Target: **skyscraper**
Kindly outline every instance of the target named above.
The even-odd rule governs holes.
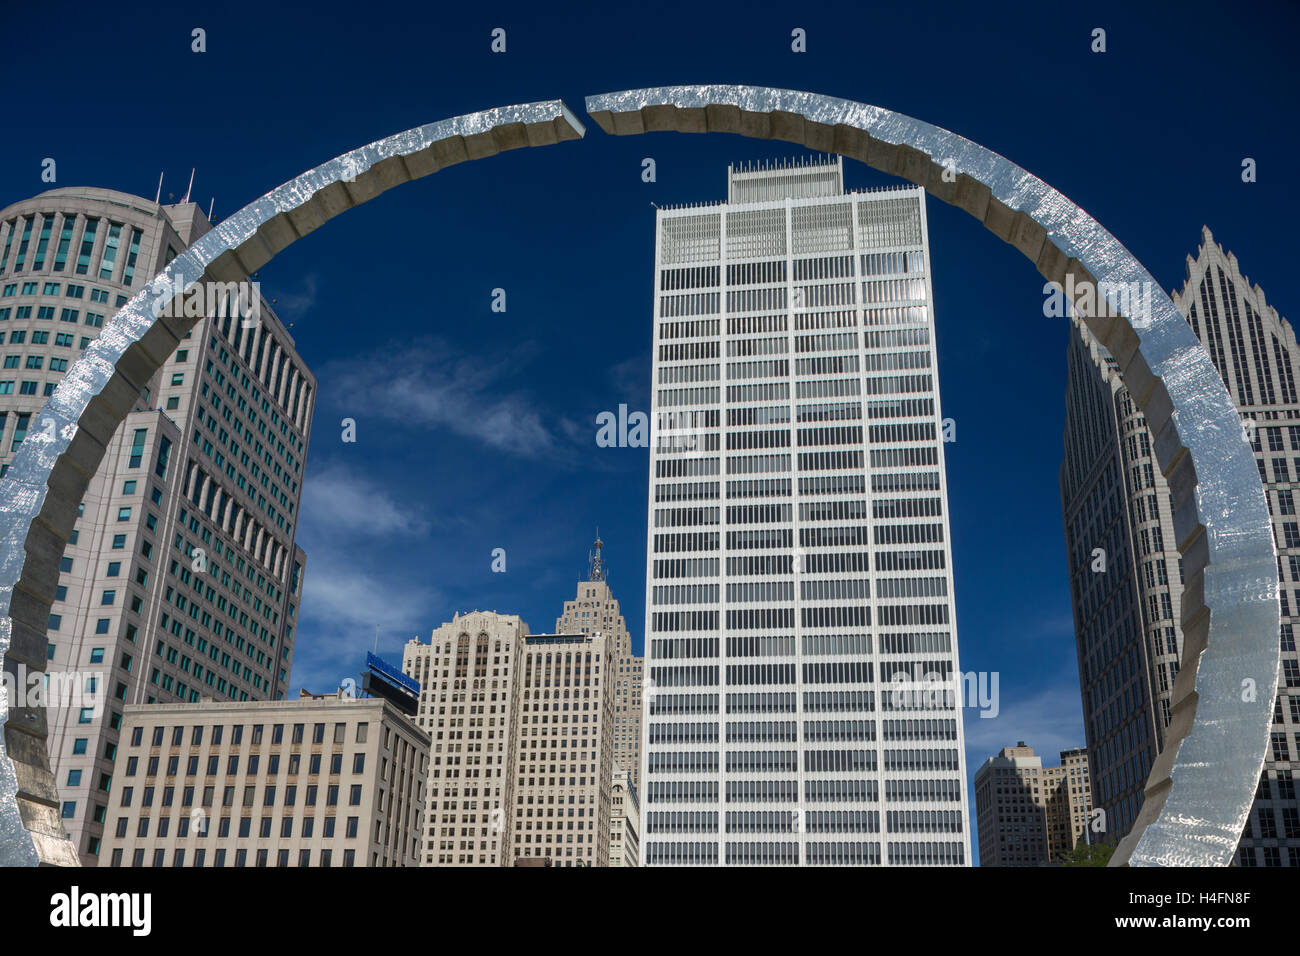
[[[1236,257],[1214,241],[1206,227],[1196,258],[1186,257],[1187,280],[1172,297],[1212,359],[1243,418],[1244,437],[1250,439],[1269,503],[1278,551],[1281,655],[1278,689],[1265,767],[1235,861],[1241,866],[1300,866],[1300,811],[1294,775],[1300,756],[1300,663],[1294,633],[1300,614],[1300,524],[1294,493],[1300,478],[1300,396],[1296,384],[1300,374],[1300,350],[1293,327],[1267,302],[1260,285],[1252,285],[1239,268]]]
[[[1171,521],[1168,489],[1151,453],[1151,434],[1118,378],[1113,359],[1076,324],[1070,348],[1065,457],[1061,480],[1089,756],[1092,767],[1094,805],[1107,813],[1107,841],[1127,834],[1141,803],[1143,786],[1169,720],[1169,699],[1182,651],[1179,605],[1182,573]],[[1295,482],[1300,480],[1300,351],[1293,328],[1242,273],[1235,257],[1216,243],[1207,227],[1196,257],[1187,256],[1187,280],[1172,297],[1217,368],[1243,419],[1243,438],[1252,444],[1272,515],[1279,556],[1279,594],[1281,610],[1279,686],[1264,771],[1235,861],[1243,866],[1300,865],[1300,811],[1294,781],[1295,760],[1300,756],[1300,667],[1293,635],[1300,606],[1300,520],[1296,516]],[[1092,570],[1095,548],[1105,550],[1105,573]]]
[[[49,706],[48,744],[64,822],[86,865],[99,855],[125,703],[194,702],[205,696],[235,701],[281,699],[288,685],[305,559],[294,540],[316,380],[294,350],[294,341],[264,301],[256,318],[201,317],[137,402],[91,480],[67,548],[49,621],[47,672],[98,698],[89,706]],[[105,322],[175,256],[211,228],[194,203],[163,206],[126,193],[92,188],[59,188],[0,210],[0,337],[4,352],[0,383],[0,472],[30,431],[41,426],[36,415],[74,359],[97,337]]]
[[[1163,744],[1182,647],[1179,619],[1182,588],[1182,563],[1177,548],[1168,486],[1155,458],[1147,422],[1122,381],[1117,363],[1077,319],[1073,319],[1067,362],[1065,453],[1059,472],[1087,748],[1090,756],[1094,805],[1105,812],[1100,839],[1113,844],[1129,832],[1141,806],[1146,778]]]
[[[607,570],[602,554],[604,543],[598,536],[593,546],[587,579],[579,583],[575,600],[566,602],[554,628],[557,633],[600,633],[607,636],[610,657],[609,676],[613,680],[614,708],[613,742],[615,767],[627,772],[633,788],[637,786],[639,777],[642,729],[642,680],[643,658],[633,655],[631,638],[618,604],[607,582]]]
[[[456,617],[433,631],[429,644],[413,639],[404,648],[402,672],[420,682],[420,703],[414,722],[431,736],[422,866],[507,866],[512,862],[510,836],[516,725],[515,678],[528,625],[517,616],[478,611]]]
[[[841,159],[729,171],[727,203],[659,210],[656,217],[654,375],[647,571],[645,742],[641,778],[645,864],[967,864],[970,859],[961,706],[956,693],[914,694],[898,683],[959,678],[946,487],[923,191],[914,187],[845,194]]]

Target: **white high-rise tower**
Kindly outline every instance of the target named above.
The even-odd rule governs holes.
[[[844,194],[841,159],[729,171],[727,203],[658,210],[656,224],[654,371],[647,575],[645,730],[641,776],[644,865],[965,865],[970,859],[961,709],[952,570],[923,190],[911,188]],[[949,682],[936,691],[926,678]]]

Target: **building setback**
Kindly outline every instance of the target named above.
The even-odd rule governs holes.
[[[643,658],[633,654],[631,636],[607,581],[607,570],[602,556],[603,542],[596,537],[587,579],[579,583],[575,600],[566,602],[554,628],[557,633],[601,633],[607,636],[611,656],[609,672],[614,684],[614,757],[616,768],[627,772],[633,789],[638,785],[642,736],[642,688]]]
[[[799,165],[728,170],[728,203],[659,210],[656,215],[655,304],[647,572],[645,732],[641,773],[643,862],[648,865],[966,865],[970,860],[961,706],[955,693],[914,695],[894,682],[959,676],[924,194],[916,187],[845,194],[841,159]]]
[[[1045,768],[1033,749],[1021,741],[1014,747],[1004,748],[976,771],[974,783],[981,866],[1038,866],[1057,860],[1084,838],[1090,806],[1090,787],[1087,754],[1082,748],[1060,752],[1061,766]]]
[[[429,738],[387,700],[305,695],[293,701],[139,705],[126,706],[115,768],[115,784],[104,856],[112,866],[417,866],[419,861]]]
[[[456,617],[433,631],[429,644],[413,639],[404,648],[402,671],[422,685],[416,723],[431,736],[427,812],[422,853],[422,866],[506,866],[512,863],[510,836],[516,725],[515,676],[521,655],[521,640],[529,628],[518,616],[478,611]]]
[[[239,701],[282,698],[288,686],[305,558],[294,539],[316,384],[288,333],[264,300],[258,320],[201,318],[146,388],[112,441],[86,492],[66,550],[49,621],[47,674],[99,699],[48,707],[48,744],[64,822],[86,866],[100,855],[125,704],[198,701],[202,696]],[[40,427],[38,411],[67,370],[116,312],[174,257],[211,228],[193,203],[163,206],[126,193],[93,188],[58,188],[0,210],[0,474],[27,435]]]

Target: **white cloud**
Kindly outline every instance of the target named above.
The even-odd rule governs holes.
[[[300,523],[305,530],[299,533],[312,540],[337,538],[340,534],[356,533],[363,536],[420,535],[427,533],[430,524],[419,512],[419,506],[399,503],[376,482],[338,465],[330,465],[322,470],[311,472],[304,481]]]
[[[293,320],[302,318],[314,308],[317,300],[318,278],[316,274],[312,272],[303,281],[301,292],[276,292],[273,307],[277,315],[286,320]]]
[[[1022,740],[1044,759],[1044,765],[1056,765],[1059,751],[1086,746],[1082,715],[1081,697],[1077,681],[1059,680],[1044,687],[1036,675],[1026,675],[1023,684],[1009,686],[1000,679],[998,716],[991,718],[981,718],[978,710],[967,708],[963,714],[968,770],[972,772],[1004,747],[1011,746]],[[1022,697],[1031,681],[1038,691]]]
[[[522,393],[509,391],[511,384],[521,373],[529,355],[522,349],[488,358],[455,356],[444,343],[429,341],[328,366],[319,376],[323,393],[331,395],[333,402],[345,411],[350,407],[365,408],[403,424],[447,429],[500,450],[526,458],[548,457],[557,451],[557,439],[545,425],[532,400]]]
[[[333,691],[343,679],[358,674],[379,627],[381,653],[400,660],[400,648],[410,637],[430,630],[431,608],[441,602],[437,592],[425,586],[413,586],[390,573],[371,574],[354,563],[326,555],[308,556],[291,684],[315,691]]]

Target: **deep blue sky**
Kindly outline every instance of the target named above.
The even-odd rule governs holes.
[[[1285,316],[1300,314],[1293,279],[1297,206],[1296,80],[1289,49],[1300,25],[1294,5],[1089,3],[1075,12],[1055,4],[888,4],[632,4],[623,9],[558,13],[541,4],[401,5],[321,3],[207,5],[197,14],[166,5],[44,3],[0,12],[9,94],[0,133],[0,206],[41,191],[41,160],[56,158],[59,186],[94,185],[152,196],[161,170],[166,194],[180,195],[196,166],[194,197],[221,217],[326,158],[408,127],[487,107],[560,97],[584,120],[583,95],[650,85],[719,81],[804,89],[882,105],[959,132],[1030,169],[1099,218],[1169,288],[1179,283],[1206,223]],[[259,274],[321,383],[298,538],[309,555],[293,685],[327,690],[355,671],[377,625],[387,655],[462,609],[519,612],[535,631],[548,631],[581,574],[596,524],[606,542],[612,582],[639,646],[642,642],[647,451],[595,447],[597,412],[649,404],[653,215],[651,204],[723,200],[728,162],[799,155],[798,147],[725,136],[609,137],[589,122],[586,140],[464,164],[388,193],[294,245]],[[1000,747],[1024,738],[1047,756],[1083,740],[1057,481],[1062,444],[1065,324],[1042,317],[1042,281],[1029,263],[965,215],[931,199],[929,207],[943,410],[959,424],[948,454],[962,669],[1000,672],[1001,716],[967,719],[968,771]],[[888,178],[851,164],[850,187],[888,185]],[[359,443],[340,443],[341,417],[358,419]],[[489,52],[491,29],[507,29],[507,54]],[[1106,28],[1108,53],[1089,52],[1092,28]],[[490,573],[490,551],[506,548],[508,573]],[[491,289],[507,289],[508,312],[489,311]],[[807,30],[808,53],[790,52],[792,28]],[[190,52],[192,28],[207,30],[207,53]],[[1241,182],[1240,162],[1255,157],[1259,182]],[[640,181],[641,159],[657,160],[658,182]]]

